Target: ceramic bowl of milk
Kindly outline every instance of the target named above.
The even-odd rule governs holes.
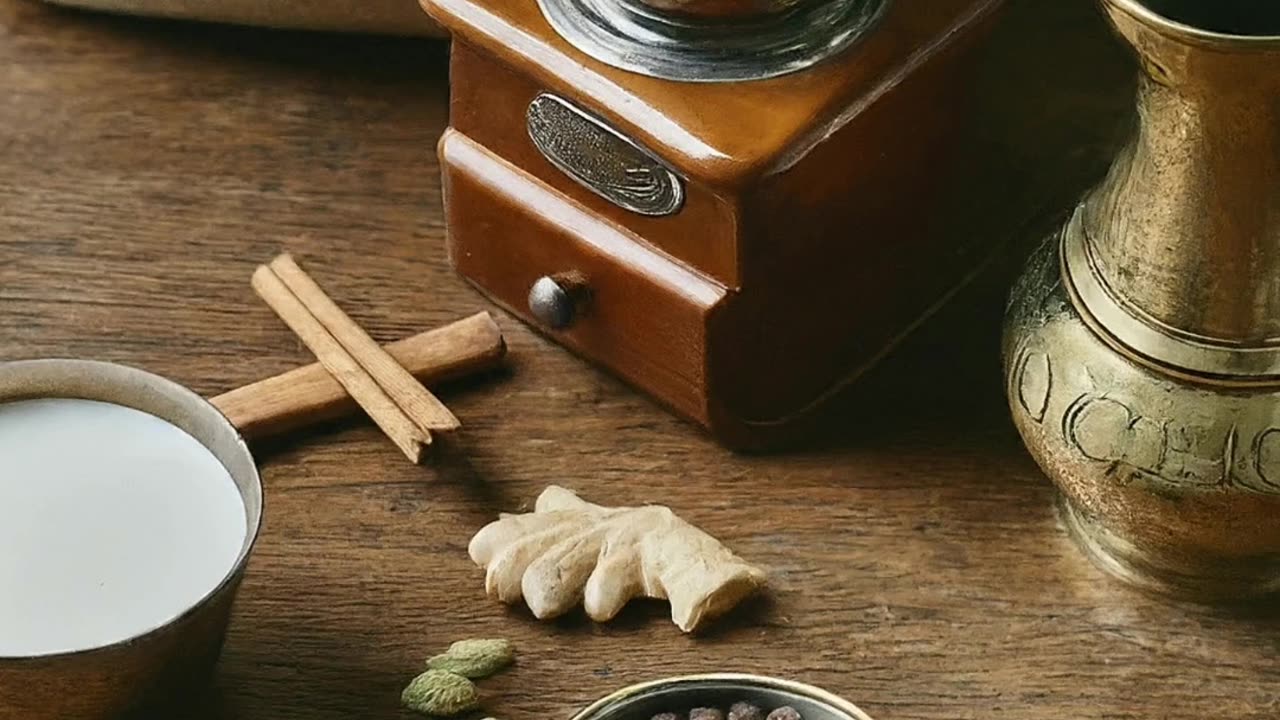
[[[207,401],[176,383],[130,367],[79,360],[36,360],[0,364],[0,720],[106,720],[188,697],[207,680],[221,648],[234,595],[257,536],[262,512],[262,489],[254,460],[236,429]]]

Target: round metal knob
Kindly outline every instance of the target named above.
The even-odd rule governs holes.
[[[540,323],[554,330],[563,330],[569,328],[578,318],[586,297],[586,285],[584,279],[575,275],[542,276],[531,287],[528,297],[528,306],[531,313]]]

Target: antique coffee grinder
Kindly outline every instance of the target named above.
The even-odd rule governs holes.
[[[966,85],[962,69],[997,0],[425,0],[425,10],[453,33],[451,126],[440,141],[450,253],[457,270],[500,304],[570,348],[611,370],[738,448],[769,444],[880,357],[967,278],[985,255],[979,246],[932,233],[931,218],[953,160]]]
[[[1110,20],[1141,60],[1137,129],[1102,183],[1085,197],[1063,228],[1044,243],[1013,293],[1006,325],[1005,354],[1010,408],[1031,453],[1062,491],[1065,522],[1095,563],[1139,586],[1202,599],[1242,599],[1280,591],[1280,4],[1247,0],[1100,0]]]

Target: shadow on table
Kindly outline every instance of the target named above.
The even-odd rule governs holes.
[[[839,395],[821,415],[805,448],[862,447],[901,440],[943,445],[1016,442],[1007,414],[1001,377],[1000,336],[1007,294],[1030,251],[1057,226],[1083,193],[1103,176],[1133,117],[1133,65],[1090,3],[1012,3],[984,53],[975,83],[975,105],[954,175],[945,181],[949,191],[932,219],[936,232],[948,239],[947,247],[981,247],[992,259],[977,279],[876,366]],[[911,272],[910,259],[905,259],[903,272]]]
[[[581,634],[592,635],[604,632],[611,634],[660,633],[667,635],[678,632],[671,622],[672,608],[667,601],[648,598],[635,598],[626,604],[617,616],[604,624],[593,622],[580,607],[550,622],[557,632],[568,635]],[[703,640],[713,640],[741,632],[758,633],[759,629],[774,624],[772,619],[778,608],[778,598],[767,592],[751,596],[732,609],[729,614],[706,622],[688,637]],[[535,620],[527,608],[521,605],[509,608],[508,612],[531,622],[544,622]]]

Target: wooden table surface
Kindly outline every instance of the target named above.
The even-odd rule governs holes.
[[[1101,575],[1077,553],[1055,519],[1051,487],[1024,452],[1005,412],[998,365],[998,318],[1017,253],[1012,253],[841,402],[814,441],[787,455],[743,458],[722,450],[693,427],[499,313],[510,347],[510,372],[441,390],[466,427],[462,438],[431,467],[411,467],[368,421],[352,418],[255,448],[266,478],[267,514],[211,697],[192,700],[197,718],[279,719],[399,718],[398,693],[427,657],[459,637],[510,636],[521,651],[518,667],[483,684],[488,713],[511,720],[561,718],[620,686],[670,675],[732,669],[808,680],[848,697],[877,719],[1280,718],[1280,620],[1274,610],[1213,610],[1138,595]],[[446,48],[440,42],[316,36],[120,19],[51,9],[27,0],[0,0],[0,360],[68,355],[138,364],[210,395],[308,361],[308,354],[248,288],[252,267],[284,249],[293,251],[343,305],[381,340],[398,338],[490,307],[446,266],[434,142],[446,122]],[[471,534],[501,511],[522,508],[553,482],[610,505],[665,501],[772,574],[772,591],[696,639],[680,635],[658,603],[639,603],[610,625],[596,626],[577,616],[546,624],[489,600],[465,550]],[[1056,3],[1060,17],[1033,17],[1050,3],[1022,1],[1013,10],[1024,17],[1002,42],[1050,50],[1002,69],[1033,84],[1075,92],[1075,107],[1123,107],[1127,65],[1086,2]],[[1074,193],[1102,167],[1053,128],[1093,129],[1089,116],[1040,107],[1049,120],[1020,161],[1037,176],[1069,177]]]

